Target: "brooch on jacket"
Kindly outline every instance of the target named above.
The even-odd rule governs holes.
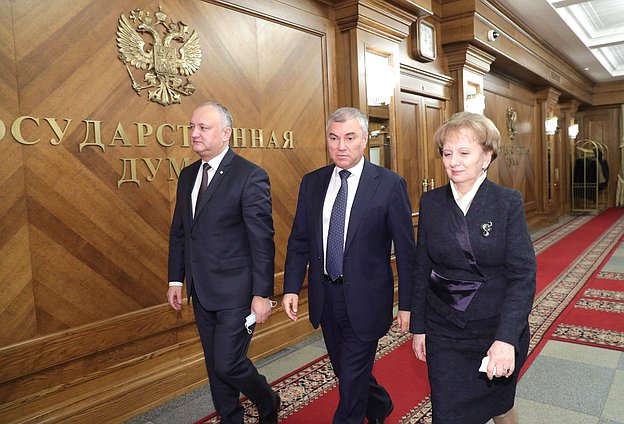
[[[484,237],[488,237],[489,236],[492,229],[492,222],[490,221],[485,223],[484,223],[481,225],[482,233]]]

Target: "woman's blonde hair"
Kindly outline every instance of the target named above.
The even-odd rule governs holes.
[[[444,142],[449,134],[465,128],[471,129],[477,140],[485,152],[492,152],[491,162],[497,158],[500,145],[500,132],[492,121],[488,118],[479,114],[468,112],[460,112],[455,114],[438,128],[434,135],[434,142],[440,154],[442,153]]]

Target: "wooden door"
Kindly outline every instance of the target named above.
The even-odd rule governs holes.
[[[430,98],[423,98],[425,109],[425,139],[426,153],[424,158],[425,162],[425,167],[422,179],[427,179],[428,184],[427,189],[430,190],[433,188],[441,186],[448,182],[448,177],[444,168],[442,160],[438,150],[434,142],[434,133],[445,120],[445,102],[441,100]]]
[[[398,113],[400,117],[398,129],[399,138],[398,153],[398,171],[406,180],[413,210],[418,211],[420,198],[423,192],[431,188],[431,180],[435,188],[448,182],[442,163],[441,158],[433,141],[433,134],[444,120],[446,105],[446,101],[404,92],[402,95]],[[424,181],[428,183],[424,187]]]

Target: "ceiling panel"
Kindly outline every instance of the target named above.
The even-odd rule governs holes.
[[[597,83],[624,79],[624,0],[532,0],[528,1],[508,0],[497,0],[502,5],[531,30],[570,61],[579,71]]]

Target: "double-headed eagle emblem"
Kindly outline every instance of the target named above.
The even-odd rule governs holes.
[[[150,17],[150,13],[137,9],[133,10],[128,18],[122,13],[118,21],[117,34],[117,43],[119,51],[119,59],[124,63],[132,82],[132,87],[139,96],[142,89],[148,89],[148,99],[164,106],[175,103],[180,103],[181,95],[192,95],[195,89],[189,77],[198,70],[201,62],[201,49],[196,31],[186,38],[189,31],[188,26],[181,21],[166,23],[167,16],[159,6],[159,11],[154,13],[154,18]],[[147,85],[142,86],[137,83],[128,65],[132,65],[137,69],[147,71],[144,76],[144,80]],[[141,34],[150,34],[153,38],[150,50]],[[162,35],[159,31],[159,25],[165,29]],[[130,21],[138,26],[134,27]]]

